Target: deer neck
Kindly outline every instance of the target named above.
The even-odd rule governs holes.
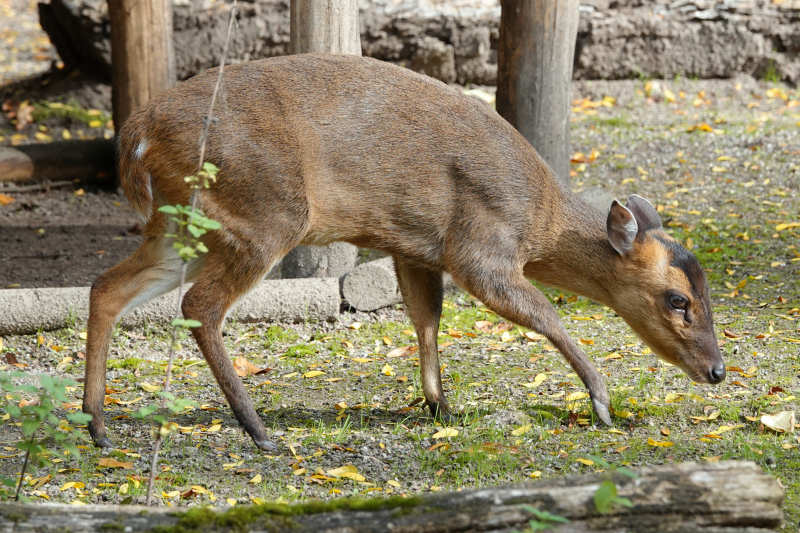
[[[607,305],[612,304],[614,287],[619,281],[617,274],[618,255],[608,242],[605,216],[602,212],[587,204],[575,195],[565,195],[562,206],[549,223],[551,227],[562,227],[541,255],[526,265],[525,270],[526,276],[546,284],[578,294]]]

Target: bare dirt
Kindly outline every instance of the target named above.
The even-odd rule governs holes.
[[[85,192],[79,196],[74,193],[85,190],[77,186],[67,189],[13,194],[14,202],[0,209],[0,264],[5,265],[0,271],[0,287],[44,287],[89,286],[99,274],[130,254],[141,241],[136,217],[123,197],[117,193],[99,190]]]

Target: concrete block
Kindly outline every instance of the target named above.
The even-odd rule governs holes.
[[[355,267],[358,251],[357,247],[347,243],[336,242],[326,246],[299,246],[290,251],[281,262],[281,277],[286,279],[291,278],[334,277],[338,278],[346,274]]]
[[[343,299],[351,306],[360,311],[373,311],[377,309],[398,303],[402,301],[394,268],[393,260],[390,256],[361,264],[342,278],[341,290]]]
[[[228,316],[241,321],[273,321],[330,320],[338,315],[340,305],[339,282],[338,278],[310,278],[287,280],[265,280],[242,298],[234,307]],[[15,289],[0,290],[0,335],[29,334],[41,330],[51,330],[67,326],[72,321],[85,322],[88,314],[90,288],[86,287],[65,288]],[[176,316],[177,289],[151,301],[123,317],[121,321],[124,326],[138,326],[146,320],[167,322]]]

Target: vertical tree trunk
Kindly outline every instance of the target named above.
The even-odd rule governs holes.
[[[156,94],[172,86],[175,82],[175,67],[172,40],[172,0],[108,0],[109,17],[111,25],[112,61],[112,91],[113,119],[117,131],[131,113],[143,105]]]
[[[361,55],[358,0],[291,0],[290,28],[292,53],[327,53]],[[357,256],[357,247],[344,243],[334,243],[325,247],[307,246],[299,246],[289,252],[281,263],[280,276],[284,278],[323,277],[341,277],[354,268]]]
[[[292,53],[331,53],[361,55],[361,51],[357,0],[292,0],[290,24]]]
[[[569,177],[569,121],[570,89],[579,14],[579,0],[501,0],[500,40],[498,46],[497,111],[525,136],[566,185]]]

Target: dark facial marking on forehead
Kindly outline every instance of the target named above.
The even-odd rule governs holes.
[[[654,238],[661,243],[670,254],[671,260],[671,266],[681,269],[686,276],[696,297],[702,299],[706,293],[705,277],[701,267],[695,256],[676,241],[668,239],[656,234]]]

